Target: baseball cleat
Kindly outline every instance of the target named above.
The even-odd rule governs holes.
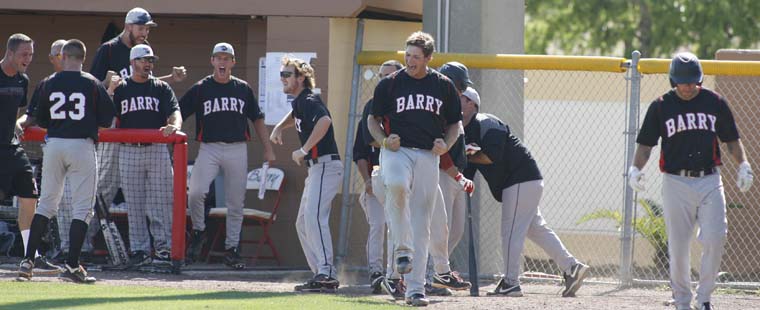
[[[562,293],[562,297],[575,297],[575,294],[582,285],[584,279],[587,275],[587,273],[589,266],[581,263],[577,263],[571,267],[570,272],[563,275],[565,284],[565,288]]]
[[[96,278],[87,275],[86,271],[80,264],[77,268],[73,268],[66,264],[64,266],[64,272],[60,274],[60,278],[66,281],[70,281],[76,283],[87,284],[91,284],[95,282]]]
[[[407,274],[411,272],[412,270],[412,260],[410,257],[406,256],[401,256],[397,258],[396,263],[396,268],[398,273],[401,274]]]
[[[441,288],[455,290],[465,290],[469,289],[472,285],[471,283],[462,279],[457,272],[448,271],[447,273],[435,274],[433,278],[432,286],[436,288]]]
[[[370,279],[370,287],[372,290],[372,294],[381,294],[382,292],[382,283],[384,279],[383,273],[379,272],[375,272],[371,274]]]
[[[205,242],[205,231],[193,230],[191,234],[191,242],[187,249],[186,254],[186,260],[190,263],[200,260],[201,252]]]
[[[446,288],[441,288],[435,287],[431,285],[427,282],[424,287],[425,289],[425,294],[431,296],[451,296],[454,294],[453,293],[450,289]]]
[[[239,250],[237,247],[233,247],[226,250],[226,254],[224,258],[224,264],[234,269],[239,270],[245,269],[246,266],[239,254]]]
[[[152,259],[152,265],[162,267],[167,267],[172,265],[171,256],[170,257],[170,252],[166,250],[159,250],[154,253],[154,257]]]
[[[63,272],[63,268],[53,263],[44,256],[37,256],[34,261],[34,273],[39,274],[58,274]]]
[[[339,281],[333,278],[323,274],[320,274],[302,284],[296,286],[295,291],[299,292],[303,292],[332,293],[336,292],[339,285]]]
[[[403,300],[405,295],[406,287],[402,279],[391,279],[383,278],[382,282],[381,282],[383,290],[384,291],[396,300]]]
[[[520,285],[511,285],[506,282],[504,278],[499,280],[494,291],[487,292],[486,296],[494,296],[517,297],[523,297],[523,293],[522,293]]]
[[[131,253],[130,252],[128,264],[131,267],[138,267],[146,265],[150,265],[152,263],[152,259],[146,252],[139,250]]]
[[[406,303],[409,305],[416,307],[421,307],[428,306],[429,302],[429,300],[422,294],[417,293],[409,297],[406,297]]]
[[[34,266],[34,262],[28,258],[24,258],[20,263],[18,273],[17,281],[27,281],[31,280],[33,273]]]

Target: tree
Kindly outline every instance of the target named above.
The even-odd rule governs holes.
[[[663,1],[654,0],[526,0],[526,28],[525,39],[527,52],[537,54],[551,53],[550,49],[558,49],[565,54],[606,55],[624,50],[624,55],[614,55],[629,58],[632,51],[639,50],[643,57],[660,57],[669,58],[678,48],[685,48],[705,59],[712,59],[717,50],[723,48],[746,48],[757,47],[760,40],[760,1],[748,0],[678,0]]]

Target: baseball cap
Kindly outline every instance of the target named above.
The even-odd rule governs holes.
[[[479,107],[480,105],[480,98],[479,94],[475,89],[471,87],[467,87],[467,89],[462,94],[471,100]]]
[[[214,47],[212,51],[212,56],[217,53],[226,53],[231,55],[234,57],[235,55],[233,46],[229,43],[221,42],[222,43],[217,43]]]
[[[144,44],[138,44],[133,47],[130,51],[130,60],[133,60],[139,58],[153,58],[157,60],[159,58],[153,52],[152,48],[148,45]]]
[[[128,12],[125,19],[125,24],[129,24],[146,25],[156,27],[157,25],[152,19],[151,15],[144,9],[139,7],[135,7]]]
[[[463,91],[467,87],[473,84],[469,77],[468,71],[467,67],[463,64],[458,62],[448,62],[440,67],[438,71],[446,76],[451,79],[459,91]]]

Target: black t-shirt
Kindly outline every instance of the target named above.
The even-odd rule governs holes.
[[[739,139],[739,134],[731,111],[724,97],[713,91],[702,87],[697,96],[688,101],[681,100],[673,89],[652,102],[649,107],[637,138],[637,143],[648,146],[655,146],[662,137],[660,170],[664,172],[677,173],[681,169],[694,170],[703,170],[722,165],[718,139],[724,142],[731,142]]]
[[[402,69],[381,80],[374,91],[374,104],[371,114],[376,117],[384,117],[384,121],[387,125],[385,129],[386,133],[394,133],[399,135],[401,139],[401,146],[432,150],[434,139],[443,138],[446,127],[461,120],[461,108],[458,94],[452,82],[447,77],[432,69],[421,79],[412,78],[407,74],[406,69]]]
[[[319,119],[325,116],[330,117],[330,113],[318,94],[312,94],[312,90],[307,88],[302,91],[291,103],[292,109],[292,116],[295,121],[295,126],[298,133],[299,139],[302,145],[307,141]],[[338,154],[337,146],[335,142],[333,127],[331,123],[325,136],[313,147],[307,151],[306,159],[314,159],[323,155],[334,154]]]
[[[97,142],[98,127],[110,127],[114,116],[114,106],[112,100],[100,82],[89,73],[77,71],[63,71],[52,76],[38,89],[38,93],[35,97],[38,101],[34,103],[36,107],[36,120],[41,127],[48,129],[47,133],[48,137],[67,138],[90,138]]]
[[[13,76],[8,76],[0,69],[0,146],[12,146],[19,145],[19,141],[15,133],[15,125],[19,108],[23,107],[27,105],[27,92],[29,80],[26,74],[20,72]]]
[[[517,137],[512,134],[510,128],[495,116],[483,113],[477,113],[465,128],[465,139],[468,144],[474,143],[481,147],[481,151],[494,163],[487,165],[469,163],[465,173],[466,177],[472,179],[476,170],[480,172],[487,182],[494,198],[501,203],[503,190],[515,184],[542,179],[542,176],[534,159],[530,153]]]
[[[104,80],[108,70],[113,71],[120,75],[123,80],[131,76],[132,71],[129,58],[131,48],[126,46],[122,41],[119,36],[118,36],[102,44],[97,51],[91,68],[90,73],[100,81]]]
[[[130,128],[153,129],[162,127],[166,125],[168,116],[180,109],[173,89],[165,82],[152,77],[144,83],[138,83],[130,78],[123,81],[114,91],[113,101],[116,106],[116,115],[119,128]]]
[[[361,159],[367,160],[369,163],[369,168],[371,172],[372,166],[379,165],[379,156],[380,150],[370,145],[374,140],[369,132],[367,125],[367,118],[370,112],[372,105],[372,99],[370,99],[365,106],[363,111],[361,120],[358,124],[353,149],[353,155],[354,163]]]
[[[222,84],[216,82],[210,74],[192,86],[183,96],[180,100],[180,110],[184,120],[195,113],[196,119],[196,140],[203,142],[223,142],[228,143],[250,141],[250,136],[248,120],[255,121],[265,116],[259,108],[258,103],[248,83],[233,76],[229,82]]]

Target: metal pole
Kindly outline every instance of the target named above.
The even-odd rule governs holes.
[[[348,119],[349,119],[346,137],[343,181],[342,188],[341,216],[338,247],[338,255],[336,255],[336,265],[340,267],[344,261],[347,254],[348,240],[348,232],[350,224],[351,190],[351,174],[352,166],[353,134],[355,133],[357,104],[359,96],[360,78],[361,80],[360,70],[360,66],[357,61],[358,54],[361,52],[363,44],[364,21],[360,18],[357,23],[354,54],[353,59],[353,69],[352,88]]]
[[[621,234],[621,250],[620,273],[621,286],[627,287],[631,285],[633,280],[632,271],[633,243],[634,232],[633,227],[633,210],[635,206],[635,193],[629,185],[627,170],[633,163],[634,152],[636,146],[635,140],[638,127],[640,98],[641,76],[638,70],[638,63],[641,55],[639,51],[633,51],[629,70],[630,88],[628,117],[626,134],[626,160],[624,170],[624,189],[625,193],[624,197],[623,228]]]

